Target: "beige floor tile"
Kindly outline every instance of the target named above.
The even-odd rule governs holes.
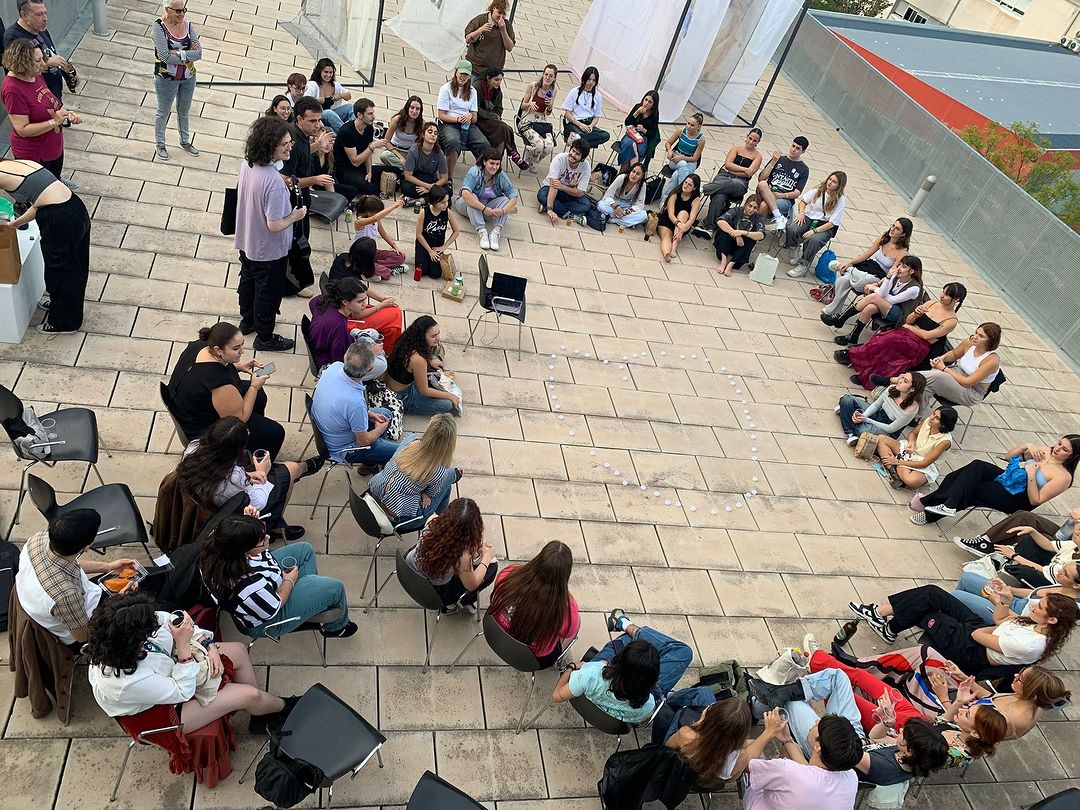
[[[586,522],[580,524],[591,562],[599,564],[666,566],[666,560],[658,538],[656,527],[649,524],[611,523]]]
[[[677,418],[675,411],[667,394],[652,392],[617,390],[611,390],[610,395],[616,412],[621,419],[648,419],[652,420],[674,422]]]
[[[749,500],[749,506],[759,527],[763,530],[783,530],[796,532],[821,533],[822,530],[810,506],[810,502],[802,498],[784,498],[769,496],[758,496]]]
[[[795,498],[830,498],[833,494],[822,468],[805,464],[764,462],[761,465],[763,474],[768,480],[770,489],[773,495]]]
[[[702,570],[686,569],[653,568],[642,566],[634,568],[634,573],[646,610],[651,613],[676,613],[698,615],[722,615],[721,605],[709,579],[708,573]]]
[[[581,519],[592,520],[610,520],[614,519],[607,492],[601,484],[564,483],[539,480],[535,482],[536,498],[542,516],[549,518]],[[519,511],[503,514],[523,514]]]
[[[526,441],[568,445],[589,445],[592,441],[588,425],[585,416],[573,413],[562,413],[534,411],[521,411],[518,435],[512,438],[520,439],[523,435]]]
[[[618,522],[651,523],[673,525],[687,525],[687,516],[681,500],[683,496],[679,491],[664,487],[658,488],[647,487],[643,492],[639,487],[629,486],[609,486],[609,497]]]
[[[638,480],[648,486],[670,486],[682,488],[702,490],[706,488],[706,480],[699,468],[699,461],[712,461],[717,459],[697,459],[692,455],[678,455],[667,453],[651,453],[637,452],[634,458],[634,467],[638,475]],[[655,424],[654,430],[660,426]]]
[[[496,797],[502,799],[545,798],[546,792],[543,764],[537,733],[532,731],[518,735],[511,730],[485,730],[481,731],[438,731],[435,736],[440,775],[475,799],[482,800]]]
[[[408,800],[416,783],[425,770],[435,771],[436,763],[433,732],[429,731],[399,731],[386,734],[387,741],[381,750],[384,765],[381,769],[374,760],[368,762],[355,779],[344,778],[335,784],[334,805],[345,807],[361,806],[379,803],[404,805]]]
[[[629,566],[591,565],[575,564],[571,578],[571,589],[582,611],[601,611],[605,613],[617,605],[628,613],[639,612],[643,609],[637,583]],[[576,652],[579,657],[584,650]]]
[[[800,615],[809,618],[834,618],[850,616],[847,604],[857,598],[857,593],[849,580],[845,577],[822,577],[814,575],[784,574],[785,583]]]
[[[900,573],[913,577],[937,578],[940,574],[931,557],[922,543],[899,540],[863,538],[861,543],[881,576],[888,576]]]
[[[590,559],[579,522],[572,520],[556,520],[544,518],[531,518],[506,516],[502,518],[503,532],[506,539],[507,551],[510,559],[525,561],[533,558],[548,542],[559,541],[567,545],[573,553],[576,561],[586,562]]]
[[[683,425],[665,422],[654,422],[653,431],[662,451],[667,454],[691,454],[701,456],[718,456],[722,453],[719,443],[711,429],[705,426],[689,425]]]
[[[443,668],[436,667],[422,674],[413,667],[385,667],[379,667],[379,707],[380,728],[389,736],[389,732],[398,730],[449,729],[474,729],[482,727],[484,721],[478,672],[476,668],[459,666],[446,673]],[[453,700],[447,701],[446,695],[454,695]]]
[[[799,535],[796,540],[802,552],[808,561],[815,574],[862,575],[872,576],[877,573],[877,569],[858,538],[827,534],[825,535]]]
[[[775,658],[775,652],[761,642],[768,637],[768,631],[763,618],[690,617],[689,623],[704,666],[711,666],[732,658],[747,666],[766,664]]]
[[[566,479],[567,475],[561,456],[557,449],[548,444],[502,440],[492,440],[490,444],[495,476],[508,476],[553,479]]]
[[[652,431],[650,422],[637,420],[619,419],[611,419],[590,416],[587,420],[594,444],[598,447],[610,447],[634,450],[660,450]]]
[[[107,804],[127,746],[128,740],[94,740],[73,740],[64,767],[64,775],[55,801],[58,808],[97,808]],[[136,746],[131,755],[117,801],[109,806],[116,808],[139,808],[188,807],[191,801],[195,780],[191,775],[174,775],[168,772],[166,753],[156,746]]]
[[[483,503],[483,512],[491,514],[536,516],[538,514],[536,497],[533,491],[533,482],[528,479],[515,479],[500,477],[469,476],[461,480],[458,485],[458,497],[468,497]]]
[[[549,406],[544,386],[536,380],[515,380],[481,376],[480,381],[484,405],[509,408],[521,408],[535,410],[546,410]]]
[[[755,573],[710,571],[710,575],[726,616],[798,616],[797,612],[789,597],[780,575],[773,573]]]
[[[531,679],[529,674],[517,671],[508,666],[492,666],[479,668],[484,702],[484,718],[488,729],[515,729],[522,716],[522,709],[530,689]],[[527,723],[546,706],[545,712],[529,728],[582,728],[583,722],[580,717],[568,704],[552,704],[551,697],[558,679],[558,672],[553,668],[536,673],[536,685],[522,722]],[[579,649],[575,645],[571,654]]]
[[[5,790],[7,797],[0,801],[3,806],[46,807],[51,806],[64,768],[68,747],[67,739],[44,739],[40,740],[0,740],[0,757],[8,765],[9,775]]]
[[[740,563],[725,529],[675,527],[659,526],[657,532],[669,565],[683,567],[704,566],[711,569],[740,569]]]
[[[744,570],[773,572],[784,571],[804,572],[808,573],[812,570],[800,551],[799,544],[794,535],[789,533],[757,531],[752,532],[731,530],[728,534]]]
[[[570,414],[592,414],[604,416],[616,416],[616,411],[609,396],[607,388],[595,385],[572,385],[553,383],[547,383],[547,387],[548,398],[553,408],[556,403],[560,406],[558,410]]]
[[[603,771],[604,763],[614,750],[615,738],[594,729],[561,730],[541,730],[539,734],[549,794],[552,798],[583,796],[595,792],[596,774]]]

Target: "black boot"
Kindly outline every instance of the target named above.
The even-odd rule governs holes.
[[[839,363],[846,366],[850,366],[850,361],[847,348],[834,351],[834,359]]]
[[[852,316],[856,314],[858,310],[855,305],[852,305],[838,315],[832,316],[830,325],[836,328],[843,326]]]
[[[857,321],[855,326],[849,335],[841,335],[834,337],[834,343],[843,346],[853,345],[857,344],[860,335],[865,325],[862,321]]]
[[[748,678],[747,684],[751,695],[760,702],[772,708],[779,708],[791,701],[800,701],[805,700],[805,695],[800,678],[789,684],[777,686],[755,678]]]
[[[872,384],[876,386],[886,386],[891,385],[891,378],[883,375],[871,374],[869,379]]]

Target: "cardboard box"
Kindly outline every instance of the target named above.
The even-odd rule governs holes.
[[[441,293],[443,297],[460,303],[464,300],[466,293],[466,286],[463,282],[459,295],[455,296],[450,293],[451,288],[453,285],[453,281],[451,280],[445,283]]]
[[[22,263],[17,232],[12,228],[2,225],[0,229],[0,284],[18,284],[20,278]]]

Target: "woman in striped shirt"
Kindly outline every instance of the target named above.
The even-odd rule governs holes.
[[[468,498],[458,498],[451,502],[443,512],[430,518],[421,533],[418,544],[408,552],[407,561],[411,568],[429,580],[444,602],[443,613],[453,613],[462,607],[475,614],[479,591],[490,586],[495,579],[498,568],[493,547],[484,541],[484,528],[482,516],[476,502]]]
[[[426,519],[445,510],[449,502],[452,486],[462,477],[462,469],[450,467],[456,445],[456,423],[449,414],[440,414],[431,418],[424,435],[411,434],[403,439],[390,461],[370,480],[369,490],[389,513],[396,526],[422,517]]]
[[[311,545],[305,542],[288,544],[270,553],[268,536],[255,508],[246,507],[244,515],[225,518],[208,537],[201,552],[199,566],[203,581],[217,604],[232,615],[239,629],[253,639],[267,635],[278,637],[297,629],[312,616],[327,611],[337,611],[341,616],[321,626],[321,633],[327,637],[346,638],[357,632],[357,625],[349,620],[345,588],[339,580],[318,575],[315,554]],[[288,620],[288,623],[267,629],[265,625]],[[293,562],[287,567],[282,563],[289,559]]]

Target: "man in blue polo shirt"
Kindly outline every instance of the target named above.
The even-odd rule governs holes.
[[[398,443],[382,437],[390,423],[391,413],[383,408],[368,409],[363,379],[374,363],[374,356],[367,342],[360,341],[350,345],[345,354],[344,361],[331,364],[322,373],[314,394],[312,406],[312,418],[324,436],[331,459],[356,464],[380,465],[389,461],[398,447]]]

